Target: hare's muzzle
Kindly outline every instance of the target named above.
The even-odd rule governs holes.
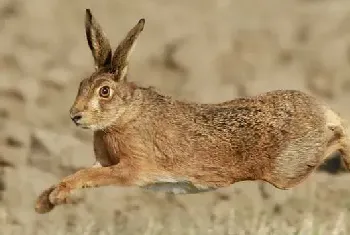
[[[83,117],[81,116],[83,115],[77,114],[71,117],[71,118],[73,122],[77,125],[79,124],[79,120]]]
[[[78,111],[73,111],[73,109],[70,113],[70,116],[73,122],[77,125],[81,124],[79,123],[82,118],[82,113]]]

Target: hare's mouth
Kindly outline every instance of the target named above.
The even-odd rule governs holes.
[[[83,129],[90,130],[96,130],[100,129],[98,125],[91,123],[86,123],[82,122],[80,123],[76,123],[76,126]]]
[[[72,118],[73,121],[76,126],[83,129],[97,130],[105,128],[105,126],[108,126],[104,122],[100,120],[101,121],[96,120],[91,118],[87,115],[82,114],[80,118]],[[108,122],[107,124],[109,124]]]
[[[75,123],[77,127],[84,129],[91,129],[93,125],[91,125],[84,123]]]
[[[73,120],[74,124],[78,127],[82,128],[83,129],[90,129],[91,127],[91,125],[85,122],[84,123],[84,119],[83,121],[82,118],[78,120]]]

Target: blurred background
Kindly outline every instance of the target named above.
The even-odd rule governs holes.
[[[99,1],[85,0],[0,0],[0,234],[182,234],[350,234],[350,177],[344,170],[337,155],[299,186],[287,191],[278,190],[267,184],[256,182],[240,182],[228,188],[203,194],[174,196],[132,188],[107,187],[81,191],[82,201],[78,204],[58,207],[49,214],[37,215],[33,209],[35,199],[41,191],[61,178],[93,163],[92,133],[75,127],[69,117],[68,112],[77,92],[79,82],[93,71],[93,60],[85,38],[84,20],[85,8],[90,8],[115,47],[133,25],[142,17],[146,18],[146,24],[130,62],[130,79],[143,86],[152,86],[179,99],[210,103],[219,102],[241,96],[253,95],[273,89],[299,89],[323,99],[346,119],[350,120],[349,102],[350,98],[350,2],[346,0],[254,0],[179,0],[175,1],[155,0],[103,0]]]

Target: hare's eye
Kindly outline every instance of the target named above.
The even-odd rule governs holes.
[[[104,86],[102,87],[101,87],[99,92],[100,96],[104,98],[108,98],[110,94],[110,88],[108,86]]]

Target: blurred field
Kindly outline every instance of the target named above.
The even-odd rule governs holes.
[[[216,192],[193,195],[172,196],[130,188],[110,187],[81,191],[84,201],[76,205],[60,206],[49,214],[37,215],[33,209],[34,200],[40,191],[81,167],[90,166],[94,161],[91,143],[92,133],[78,129],[70,120],[68,111],[75,97],[79,81],[93,71],[93,60],[86,41],[83,21],[86,8],[90,8],[103,27],[114,46],[141,17],[146,17],[146,27],[131,58],[130,79],[146,86],[155,86],[160,90],[177,98],[210,103],[282,88],[303,90],[322,98],[344,117],[350,121],[350,2],[346,0],[267,0],[263,1],[245,0],[179,0],[175,1],[147,0],[103,0],[99,1],[85,0],[70,1],[66,0],[0,0],[0,234],[58,234],[196,234],[200,235],[211,234],[350,234],[350,174],[344,173],[331,174],[324,171],[315,174],[302,184],[291,190],[280,191],[265,183],[263,192],[258,182],[242,182]]]

